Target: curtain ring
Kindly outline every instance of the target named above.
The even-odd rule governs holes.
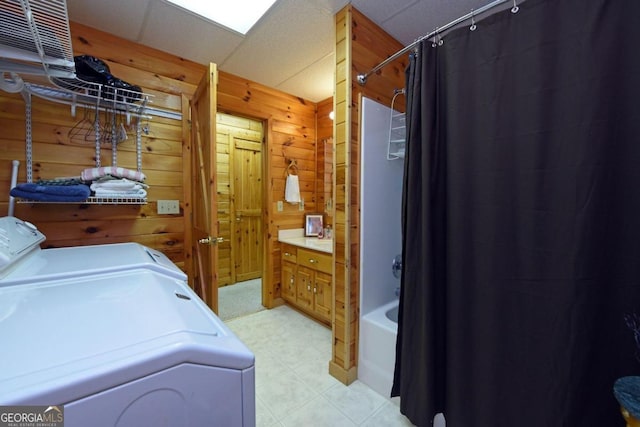
[[[515,14],[516,13],[519,11],[519,7],[517,5],[516,0],[513,0],[513,5],[514,3],[513,9],[512,7],[511,12]]]
[[[475,31],[477,27],[475,23],[474,12],[473,8],[471,11],[471,26],[469,27],[470,31]]]
[[[433,45],[433,47],[440,46],[442,46],[444,42],[440,33],[438,33],[438,28],[436,27]]]

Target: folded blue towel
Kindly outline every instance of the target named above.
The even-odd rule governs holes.
[[[39,201],[62,202],[77,202],[86,200],[90,196],[91,192],[89,186],[81,184],[75,185],[40,185],[32,183],[19,184],[10,191],[11,196],[30,200]]]

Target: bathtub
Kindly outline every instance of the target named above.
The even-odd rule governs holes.
[[[389,398],[391,390],[395,365],[395,354],[397,331],[397,320],[398,300],[395,300],[377,308],[361,317],[359,333],[358,372],[358,379],[383,396]],[[395,322],[393,319],[395,314]]]
[[[395,367],[395,360],[396,340],[398,327],[397,322],[399,304],[398,300],[394,300],[362,316],[360,324],[358,368],[358,379],[380,394],[388,398],[390,397]],[[446,421],[443,413],[439,413],[434,416],[433,427],[446,427]],[[394,403],[399,404],[398,398],[394,398]]]

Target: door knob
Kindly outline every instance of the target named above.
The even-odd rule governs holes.
[[[225,240],[221,237],[215,237],[209,236],[206,238],[199,239],[199,244],[215,245],[219,243],[221,243]]]

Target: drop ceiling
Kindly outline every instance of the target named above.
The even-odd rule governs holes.
[[[216,63],[221,70],[317,103],[332,96],[334,63],[334,14],[350,3],[404,45],[486,4],[492,0],[278,0],[245,36],[190,13],[163,0],[67,0],[69,19],[115,35],[201,64]]]

